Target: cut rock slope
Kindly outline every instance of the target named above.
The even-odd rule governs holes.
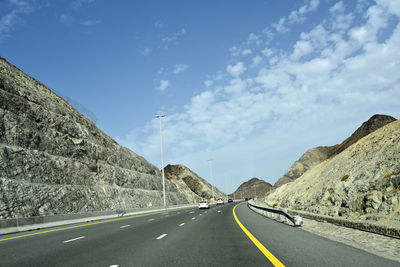
[[[197,200],[204,199],[211,200],[212,196],[212,191],[214,191],[214,195],[215,199],[220,198],[226,199],[227,195],[223,192],[214,186],[213,189],[211,184],[204,179],[199,176],[184,165],[167,165],[164,169],[165,177],[172,182],[178,187],[181,192],[185,192],[185,194],[197,199]]]
[[[128,149],[120,146],[65,101],[48,88],[10,64],[0,57],[0,218],[83,212],[96,210],[123,209],[148,206],[151,202],[153,206],[162,205],[162,187],[160,171],[142,157]],[[195,200],[191,197],[179,192],[175,184],[167,181],[166,185],[168,205],[192,202]]]
[[[310,149],[304,153],[274,185],[275,186],[280,186],[284,184],[292,181],[298,178],[308,170],[325,160],[334,156],[340,153],[365,136],[386,125],[396,120],[396,119],[390,116],[377,114],[373,116],[367,121],[362,124],[352,135],[341,143],[333,146],[321,146]]]
[[[335,156],[313,167],[293,182],[282,185],[265,198],[264,202],[270,205],[276,204],[281,207],[344,219],[368,222],[373,224],[400,229],[400,121],[394,121],[367,135]]]

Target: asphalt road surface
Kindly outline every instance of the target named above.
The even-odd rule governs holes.
[[[225,205],[215,206],[208,210],[199,210],[194,208],[126,217],[122,219],[111,220],[9,235],[0,236],[0,266],[121,266],[275,266],[400,266],[398,262],[388,260],[349,246],[314,235],[299,228],[293,227],[268,219],[250,210],[245,203],[230,203]]]

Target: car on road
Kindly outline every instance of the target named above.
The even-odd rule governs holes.
[[[200,201],[198,205],[199,209],[209,209],[209,205],[208,201],[204,200]]]
[[[228,199],[228,203],[230,203],[234,201],[232,199]]]
[[[223,199],[219,198],[217,201],[217,205],[223,205],[224,203]]]

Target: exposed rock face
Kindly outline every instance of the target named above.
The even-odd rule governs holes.
[[[283,185],[275,190],[265,198],[265,202],[270,205],[276,205],[290,209],[355,220],[363,220],[382,225],[400,228],[400,121],[394,121],[372,132],[335,156],[326,160],[307,171],[301,177],[290,183]]]
[[[336,155],[343,151],[359,140],[365,136],[386,125],[396,120],[396,119],[390,116],[384,115],[373,115],[369,120],[365,122],[348,138],[341,143],[333,146],[322,146],[310,149],[303,154],[289,169],[273,186],[280,186],[284,184],[292,181],[298,178],[311,168],[317,165],[323,161]]]
[[[181,192],[185,192],[185,194],[197,199],[198,200],[202,199],[206,199],[211,200],[213,195],[212,194],[213,190],[215,199],[220,198],[227,198],[226,194],[214,186],[212,189],[212,185],[185,166],[181,165],[168,165],[164,168],[165,176],[166,178],[174,183],[178,187]]]
[[[162,185],[160,171],[146,160],[128,149],[120,146],[56,94],[39,82],[0,58],[0,218],[7,218],[17,216],[28,216],[126,208],[142,207],[152,203],[153,206],[162,204]],[[174,184],[168,181],[166,185],[168,204],[186,203],[195,200],[179,192]]]
[[[263,180],[262,180],[255,177],[241,184],[235,192],[229,195],[230,197],[238,199],[239,198],[252,198],[265,196],[269,191],[273,188],[271,184],[268,183]]]

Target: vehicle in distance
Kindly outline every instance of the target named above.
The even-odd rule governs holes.
[[[217,201],[217,205],[223,205],[224,203],[223,199],[219,198]]]
[[[228,199],[228,203],[230,203],[234,201],[232,199]]]
[[[198,205],[199,209],[209,209],[209,205],[207,201],[205,200],[201,200],[203,201],[200,201]]]

